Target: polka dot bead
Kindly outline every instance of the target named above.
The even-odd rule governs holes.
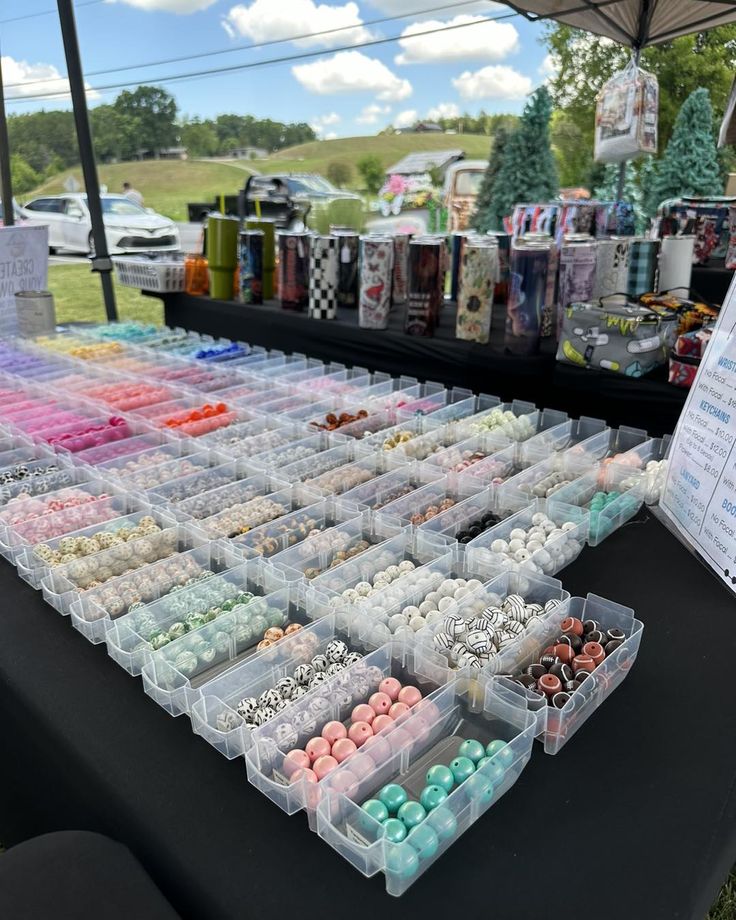
[[[542,512],[536,512],[532,518],[531,525],[524,527],[519,526],[511,530],[507,539],[497,538],[491,542],[489,547],[480,551],[490,564],[512,571],[527,571],[539,574],[553,574],[573,560],[582,549],[582,544],[578,538],[572,535],[577,529],[575,522],[567,521],[559,525]]]

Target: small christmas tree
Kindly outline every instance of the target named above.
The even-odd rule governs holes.
[[[488,163],[479,191],[474,212],[470,220],[470,226],[481,233],[496,229],[497,220],[492,209],[492,190],[503,159],[505,149],[509,136],[509,132],[503,125],[499,125],[493,134]]]
[[[551,98],[546,87],[542,86],[533,93],[523,112],[518,129],[508,138],[492,190],[492,205],[490,209],[494,222],[493,229],[500,229],[502,218],[511,214],[516,203],[547,202],[556,196],[558,189],[556,168],[550,141],[550,121],[552,110]]]
[[[677,116],[672,134],[663,157],[657,165],[656,174],[651,185],[651,196],[649,200],[649,211],[654,214],[659,204],[666,199],[684,196],[715,196],[723,194],[723,183],[713,131],[713,114],[708,89],[700,88],[690,94],[683,104]]]

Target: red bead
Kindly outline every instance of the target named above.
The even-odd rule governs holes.
[[[584,655],[590,656],[597,667],[605,658],[605,651],[600,643],[593,641],[586,643],[583,647],[582,651]]]
[[[561,632],[564,634],[573,634],[577,636],[583,636],[583,625],[582,621],[575,617],[567,617],[562,622],[560,626]]]
[[[561,691],[562,687],[561,682],[558,677],[552,674],[545,674],[538,680],[537,684],[539,689],[548,696],[552,696],[556,693]]]
[[[565,664],[570,664],[573,660],[575,656],[574,650],[570,645],[564,644],[554,646],[553,654]]]
[[[592,672],[595,668],[595,663],[592,657],[587,654],[580,654],[573,659],[572,664],[573,669],[575,672],[582,671]]]

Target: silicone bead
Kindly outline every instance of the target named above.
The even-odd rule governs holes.
[[[468,758],[477,764],[485,755],[485,748],[480,742],[475,739],[467,739],[460,744],[458,751],[458,755]]]
[[[386,821],[389,817],[389,813],[385,804],[377,799],[370,799],[362,804],[361,808],[364,811],[377,821],[382,822]]]
[[[428,813],[436,808],[447,798],[448,794],[447,790],[443,787],[439,785],[428,785],[422,791],[420,795],[420,803]]]
[[[475,772],[475,766],[472,760],[466,757],[456,757],[449,765],[456,783],[460,784],[463,782]]]
[[[436,854],[439,847],[439,838],[436,831],[431,827],[427,821],[412,829],[406,839],[408,844],[414,848],[420,861],[430,859]]]
[[[404,823],[396,818],[389,818],[383,822],[383,836],[392,843],[399,843],[404,840],[407,835],[407,829]]]
[[[448,794],[451,791],[455,783],[454,775],[448,766],[437,764],[429,768],[426,775],[426,779],[429,786],[439,786],[445,789]]]
[[[395,815],[399,809],[408,799],[406,791],[399,784],[391,783],[385,786],[379,791],[378,796],[379,800],[385,804],[390,814]]]
[[[418,802],[412,801],[408,801],[400,806],[397,813],[397,817],[404,823],[408,830],[422,823],[427,814],[424,807]]]

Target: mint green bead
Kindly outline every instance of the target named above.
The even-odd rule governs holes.
[[[437,764],[430,767],[426,775],[427,784],[431,786],[439,786],[445,789],[448,793],[452,790],[455,780],[452,772],[449,767],[441,764]]]
[[[378,798],[386,807],[390,815],[395,815],[403,804],[407,802],[408,797],[406,792],[400,784],[390,783],[383,787],[378,794]]]
[[[477,766],[477,770],[483,770],[483,775],[492,782],[494,786],[498,786],[505,776],[505,767],[498,761],[501,759],[494,759],[486,756]]]
[[[419,802],[413,801],[407,801],[398,809],[397,818],[402,821],[409,831],[423,822],[427,814],[424,807]]]
[[[501,751],[506,747],[506,742],[501,739],[496,739],[488,743],[486,747],[486,755],[489,757],[493,757]]]
[[[383,837],[393,843],[399,843],[404,840],[408,832],[405,824],[400,820],[396,818],[388,818],[383,824]]]
[[[419,865],[419,860],[416,852],[413,847],[406,844],[400,844],[399,846],[389,847],[386,856],[386,871],[399,878],[406,879],[411,877],[417,872]]]
[[[434,829],[437,834],[440,841],[448,840],[453,837],[457,830],[457,822],[453,813],[449,808],[443,805],[431,812],[425,823]]]
[[[485,754],[485,750],[483,745],[475,739],[466,739],[461,744],[458,750],[458,756],[468,757],[473,763],[477,763]]]
[[[407,837],[407,843],[413,847],[416,851],[420,861],[428,860],[435,856],[439,847],[439,838],[437,833],[433,828],[429,826],[429,822],[425,821],[420,825],[411,830]]]
[[[468,796],[479,800],[483,803],[489,803],[493,800],[494,788],[490,780],[480,774],[476,774],[468,778],[464,787],[467,791]]]
[[[447,798],[448,794],[445,788],[439,785],[429,785],[423,789],[420,795],[420,803],[428,813],[437,807]]]
[[[459,784],[463,782],[475,772],[475,766],[472,760],[467,757],[456,757],[450,764],[450,768],[453,774],[456,783]]]
[[[384,803],[376,799],[370,799],[363,803],[361,807],[366,813],[379,822],[384,822],[389,816],[388,809]]]

